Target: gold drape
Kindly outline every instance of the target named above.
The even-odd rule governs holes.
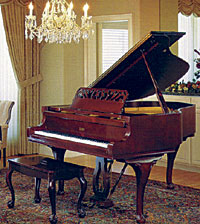
[[[29,4],[30,2],[30,0],[0,0],[0,5],[5,5],[10,4],[14,2],[22,6],[25,6]]]
[[[200,0],[178,0],[178,6],[179,12],[181,12],[183,14],[188,16],[192,14],[192,13],[196,16],[200,17]]]
[[[38,152],[38,144],[31,143],[27,141],[27,132],[26,134],[27,127],[31,126],[38,125],[39,121],[40,107],[40,100],[39,92],[41,77],[39,74],[39,53],[40,49],[36,39],[32,40],[25,40],[24,31],[25,15],[27,12],[26,6],[28,1],[26,0],[0,0],[4,25],[5,29],[9,52],[11,59],[15,75],[19,89],[19,128],[18,147],[14,150],[14,154],[32,154]]]

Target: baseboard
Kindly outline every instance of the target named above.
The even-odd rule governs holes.
[[[174,169],[177,169],[187,171],[200,173],[200,166],[196,166],[188,164],[177,162],[175,160]],[[167,167],[167,161],[163,160],[161,160],[157,162],[156,165],[159,166]]]

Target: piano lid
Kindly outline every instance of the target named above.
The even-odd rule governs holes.
[[[189,64],[178,57],[172,54],[169,47],[186,33],[180,32],[166,32],[152,31],[142,40],[138,43],[125,54],[115,63],[90,85],[89,87],[94,88],[99,88],[120,89],[127,90],[129,94],[128,100],[138,99],[146,97],[154,94],[155,90],[153,85],[152,80],[146,66],[143,58],[142,53],[144,54],[150,69],[161,91],[163,91],[170,85],[178,80],[187,72],[189,68]]]

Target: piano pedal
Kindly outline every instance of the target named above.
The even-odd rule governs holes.
[[[82,202],[82,205],[83,207],[92,208],[96,205],[96,202],[94,201],[89,201],[85,202]]]
[[[112,200],[108,198],[104,199],[106,198],[102,199],[104,198],[99,198],[94,195],[94,196],[90,198],[90,200],[91,206],[88,208],[93,208],[95,205],[100,208],[109,208],[114,206],[114,204]]]
[[[65,191],[64,193],[64,190],[58,190],[57,193],[57,195],[64,195]]]
[[[112,200],[111,199],[107,199],[104,201],[99,201],[97,202],[97,206],[100,208],[106,208],[106,209],[114,206],[114,204]]]
[[[109,208],[114,206],[114,204],[112,200],[110,199],[103,199],[105,200],[98,198],[97,200],[97,198],[94,194],[94,196],[90,198],[90,201],[86,201],[82,202],[82,206],[85,207],[89,208],[90,209],[96,206],[100,208]]]

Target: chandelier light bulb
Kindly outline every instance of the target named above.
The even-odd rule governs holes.
[[[83,8],[84,14],[81,18],[81,27],[76,22],[76,15],[73,9],[73,2],[68,3],[64,0],[51,0],[47,2],[43,12],[41,20],[41,24],[37,27],[36,18],[33,14],[33,6],[32,1],[29,5],[29,15],[25,15],[25,37],[26,39],[30,38],[31,40],[36,37],[40,44],[43,40],[50,43],[71,43],[72,39],[75,43],[79,43],[81,37],[85,40],[89,38],[90,35],[94,32],[92,28],[92,17],[88,15],[89,5],[86,3]]]
[[[32,16],[33,14],[33,7],[34,9],[32,2],[29,4],[29,8],[30,12],[29,10],[29,15]]]
[[[73,15],[72,14],[73,5],[72,1],[69,5],[68,9],[69,11],[69,16]]]
[[[87,17],[87,12],[89,8],[89,5],[86,3],[83,8],[84,12],[84,17]]]
[[[71,1],[69,6],[72,11],[73,8],[73,3]]]
[[[49,0],[46,4],[45,11],[48,12],[49,12],[50,5]]]

